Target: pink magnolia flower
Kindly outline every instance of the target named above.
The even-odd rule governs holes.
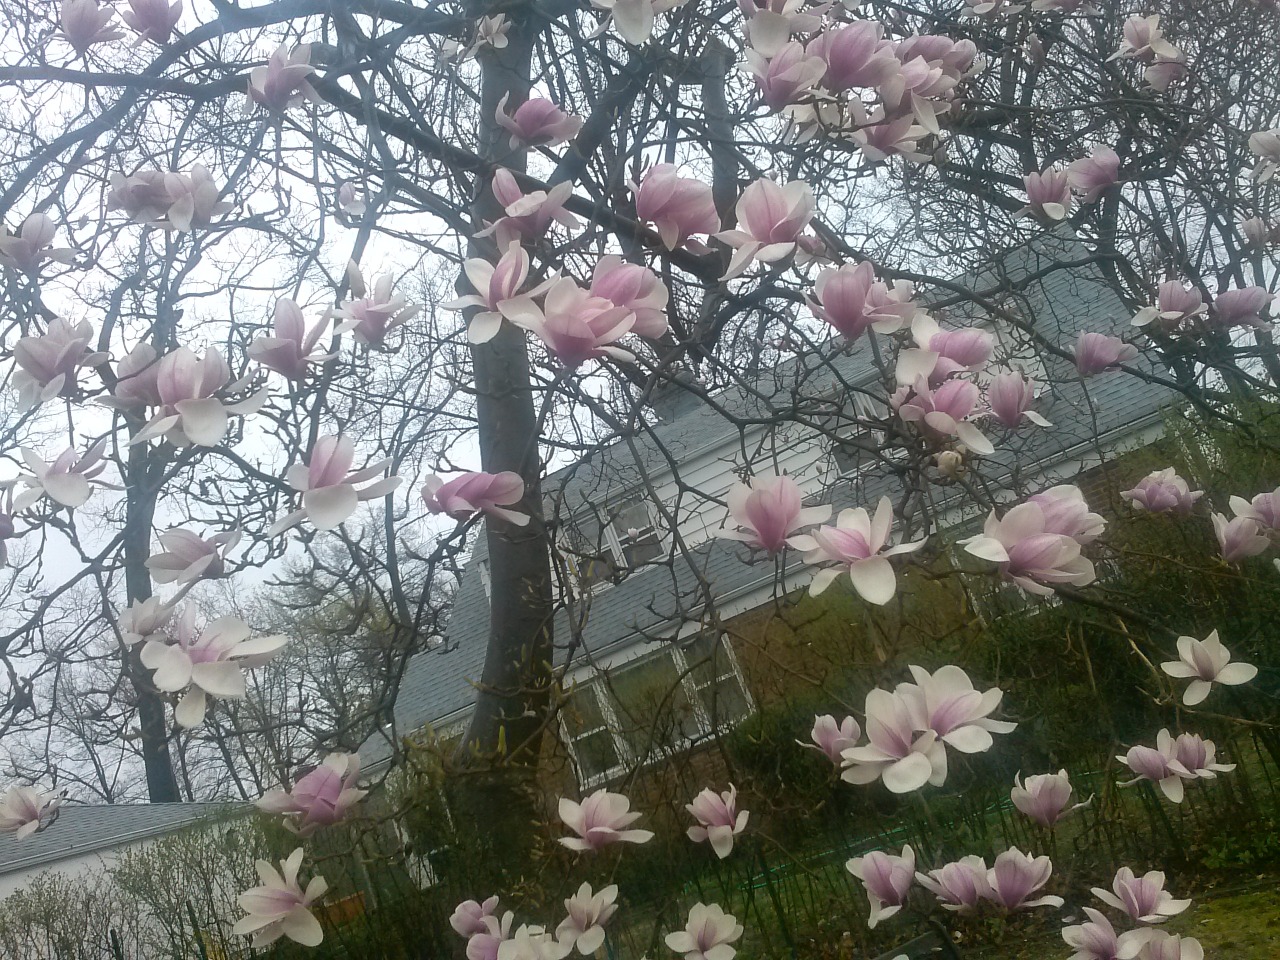
[[[1228,329],[1238,326],[1249,326],[1257,328],[1266,328],[1270,323],[1263,315],[1275,295],[1258,286],[1249,286],[1244,288],[1228,290],[1220,293],[1214,299],[1213,308],[1208,315],[1211,326],[1217,329]]]
[[[155,367],[155,385],[159,404],[154,416],[131,440],[131,444],[142,443],[161,436],[177,445],[215,446],[224,439],[231,413],[246,415],[257,411],[267,400],[266,388],[261,389],[242,400],[230,400],[229,396],[244,392],[251,384],[250,376],[232,382],[230,368],[216,348],[210,348],[202,359],[187,347],[179,347],[160,358]]]
[[[903,63],[919,58],[930,64],[939,66],[950,76],[958,81],[973,74],[978,67],[978,48],[971,39],[955,40],[940,34],[916,34],[898,41],[894,49],[895,56]]]
[[[1165,876],[1162,872],[1152,871],[1139,878],[1130,867],[1124,866],[1117,871],[1113,879],[1112,892],[1101,888],[1092,888],[1092,893],[1106,904],[1127,914],[1132,922],[1150,924],[1160,923],[1186,910],[1192,904],[1190,899],[1176,900],[1164,888]]]
[[[189,173],[155,171],[140,171],[128,177],[115,173],[111,175],[107,203],[107,210],[122,209],[132,220],[179,232],[188,232],[194,228],[208,226],[214,217],[231,209],[231,202],[219,200],[221,191],[204,165],[196,163]]]
[[[474,900],[469,900],[459,903],[450,917],[449,923],[456,933],[465,938],[469,938],[473,935],[487,933],[485,919],[494,917],[499,903],[499,897],[494,895],[480,903]]]
[[[901,693],[875,689],[868,692],[865,703],[867,745],[847,748],[843,751],[844,767],[841,778],[847,782],[858,784],[872,783],[879,778],[892,793],[909,793],[928,783],[940,787],[945,781],[947,770],[945,748],[932,730],[918,731],[914,722],[911,705]]]
[[[572,278],[562,277],[552,282],[546,294],[542,308],[526,295],[504,301],[499,305],[502,315],[514,324],[535,334],[555,357],[569,370],[575,370],[588,359],[608,357],[620,361],[635,360],[633,353],[613,344],[631,331],[635,321],[634,313],[580,287]]]
[[[659,337],[668,330],[666,308],[670,293],[666,286],[653,270],[640,264],[626,262],[618,255],[606,255],[599,260],[593,271],[589,292],[631,312],[635,318],[630,332],[649,338]]]
[[[991,891],[987,881],[988,868],[982,857],[970,855],[925,873],[916,872],[915,878],[921,885],[935,894],[944,909],[955,912],[969,912],[978,907],[983,899],[990,899]]]
[[[1258,162],[1252,173],[1253,179],[1260,183],[1266,183],[1280,171],[1280,128],[1268,131],[1259,131],[1251,134],[1248,141],[1251,152],[1258,157]]]
[[[894,156],[901,156],[906,160],[919,163],[928,160],[929,156],[917,151],[918,142],[928,131],[916,122],[915,114],[910,112],[899,115],[889,115],[882,105],[867,111],[859,100],[853,100],[849,106],[851,116],[856,126],[851,135],[859,147],[866,161],[873,162],[885,161]]]
[[[926,61],[922,56],[908,59],[898,55],[898,69],[878,87],[887,115],[891,116],[901,114],[906,118],[918,121],[921,130],[936,136],[941,132],[938,117],[950,109],[948,100],[952,95],[959,78],[942,63]]]
[[[754,548],[778,554],[788,545],[799,549],[808,548],[808,541],[799,539],[796,535],[799,530],[828,519],[833,511],[829,504],[804,508],[801,491],[794,479],[786,475],[761,475],[753,478],[750,483],[738,482],[727,494],[729,514],[725,526],[717,535],[722,538],[742,541]]]
[[[602,31],[611,20],[617,28],[617,32],[625,41],[634,45],[641,45],[649,39],[654,28],[655,15],[684,5],[689,0],[592,0],[592,6],[608,11],[610,15],[601,26]]]
[[[1137,348],[1124,342],[1118,338],[1098,333],[1081,331],[1074,349],[1074,362],[1081,376],[1087,377],[1099,374],[1111,368],[1136,358],[1138,354]]]
[[[1154,930],[1148,932],[1141,956],[1143,960],[1204,960],[1205,953],[1202,945],[1194,938],[1170,934],[1162,930]]]
[[[305,850],[299,846],[286,860],[281,861],[279,872],[268,861],[258,860],[255,865],[262,884],[240,894],[238,904],[248,914],[233,925],[233,933],[253,936],[252,944],[255,949],[267,946],[283,936],[305,946],[317,946],[323,941],[323,928],[310,911],[310,906],[328,890],[327,882],[319,875],[313,877],[304,891],[297,880]]]
[[[1069,184],[1087,202],[1095,202],[1105,190],[1119,182],[1120,158],[1112,148],[1104,145],[1096,145],[1089,156],[1074,161],[1067,166],[1067,173]]]
[[[151,597],[130,604],[119,617],[118,626],[123,644],[130,648],[140,642],[152,640],[163,642],[164,638],[163,633],[168,627],[176,610],[171,602],[166,602],[157,597]]]
[[[1073,209],[1074,204],[1069,173],[1064,170],[1049,169],[1041,173],[1029,173],[1023,178],[1028,199],[1027,206],[1018,212],[1018,216],[1033,215],[1051,221],[1060,221],[1065,219]]]
[[[318,324],[307,332],[303,311],[293,299],[282,297],[276,301],[273,319],[274,336],[259,335],[249,346],[247,352],[249,358],[293,381],[300,382],[304,380],[311,365],[323,363],[337,355],[317,352],[317,346],[325,330],[325,323]]]
[[[15,481],[7,481],[0,484],[0,491],[4,496],[4,500],[0,504],[0,567],[4,567],[8,562],[8,548],[7,541],[16,537],[16,528],[14,520],[13,494],[12,489]]]
[[[1092,543],[1104,532],[1106,521],[1101,515],[1091,512],[1079,488],[1069,483],[1053,487],[1029,497],[1027,501],[1039,505],[1045,520],[1045,532],[1064,535],[1076,540],[1082,547]]]
[[[140,170],[129,176],[114,171],[110,176],[106,202],[106,210],[123,210],[130,219],[143,223],[151,223],[163,220],[174,200],[166,186],[166,172],[159,170]]]
[[[458,520],[466,520],[479,512],[505,520],[518,526],[528,525],[530,519],[529,515],[505,508],[520,503],[524,496],[525,486],[523,479],[515,472],[506,471],[496,474],[481,472],[468,472],[446,482],[434,474],[426,479],[421,493],[429,513],[446,515]]]
[[[1185,514],[1190,513],[1195,504],[1203,495],[1205,491],[1191,491],[1186,480],[1177,475],[1173,466],[1151,473],[1138,482],[1136,486],[1119,494],[1137,509],[1154,513],[1167,512]]]
[[[562,943],[543,927],[539,925],[521,924],[509,938],[498,943],[497,947],[496,960],[562,960],[572,949],[570,944]]]
[[[890,405],[903,421],[915,424],[924,436],[936,442],[954,438],[977,454],[992,454],[995,448],[986,437],[968,418],[979,415],[980,388],[968,381],[956,379],[948,380],[935,387],[931,386],[925,376],[916,378],[914,385],[900,387],[890,399]]]
[[[480,17],[475,24],[475,37],[467,47],[455,39],[446,40],[442,45],[442,53],[447,57],[461,62],[474,57],[482,47],[488,47],[495,50],[504,49],[508,46],[508,35],[511,23],[505,14]]]
[[[567,114],[551,101],[540,97],[534,97],[525,101],[510,114],[505,111],[510,96],[508,92],[500,99],[495,116],[496,123],[511,133],[510,147],[514,149],[539,145],[552,146],[572,140],[581,129],[583,122],[581,117]]]
[[[530,266],[530,256],[517,239],[508,243],[496,265],[482,258],[468,258],[464,264],[464,272],[476,293],[467,295],[444,304],[445,309],[460,310],[472,307],[482,307],[480,311],[472,316],[468,328],[468,340],[472,343],[485,343],[497,335],[502,323],[501,304],[518,296],[528,277]],[[524,296],[531,298],[543,295],[552,282],[548,280],[529,290]]]
[[[189,605],[177,622],[171,643],[157,638],[147,640],[141,651],[141,663],[154,673],[152,681],[158,690],[167,693],[186,691],[174,710],[175,721],[183,728],[199,726],[204,720],[209,696],[227,699],[243,699],[246,695],[244,671],[264,664],[276,656],[289,640],[280,634],[251,639],[250,627],[240,619],[228,616],[216,619],[198,631],[196,625],[197,609]]]
[[[686,810],[698,820],[698,824],[687,829],[688,838],[696,843],[709,842],[717,857],[723,860],[732,852],[735,837],[743,833],[749,817],[749,812],[745,810],[738,811],[736,803],[737,790],[731,783],[729,789],[719,794],[709,788],[703,789],[692,803],[686,805]]]
[[[798,41],[786,42],[773,56],[767,58],[749,46],[746,51],[747,64],[754,77],[764,103],[774,111],[779,111],[811,95],[828,68],[821,56],[815,56]]]
[[[1173,749],[1176,759],[1189,773],[1191,779],[1214,779],[1217,772],[1229,772],[1235,769],[1236,764],[1224,764],[1215,762],[1216,747],[1213,741],[1205,739],[1198,734],[1182,733],[1174,740]]]
[[[1145,86],[1159,92],[1165,92],[1173,82],[1186,78],[1190,72],[1186,62],[1185,55],[1179,51],[1176,57],[1160,57],[1143,69],[1142,78]]]
[[[1192,680],[1184,692],[1183,703],[1188,706],[1193,706],[1205,701],[1214,682],[1226,685],[1239,685],[1251,681],[1258,674],[1258,668],[1250,664],[1239,662],[1232,663],[1230,653],[1220,641],[1217,630],[1213,630],[1204,641],[1188,636],[1179,637],[1177,644],[1179,660],[1162,662],[1161,669],[1171,677]]]
[[[1205,314],[1208,309],[1198,289],[1185,287],[1179,280],[1168,280],[1158,286],[1156,305],[1141,308],[1131,321],[1133,326],[1141,327],[1153,324],[1165,332],[1173,332],[1196,317]]]
[[[1173,802],[1181,804],[1184,794],[1183,780],[1196,778],[1178,758],[1174,740],[1167,729],[1162,729],[1157,736],[1156,748],[1140,745],[1133,746],[1125,755],[1115,757],[1131,769],[1135,776],[1132,780],[1121,782],[1121,786],[1129,786],[1144,780],[1158,785],[1164,795]]]
[[[840,333],[849,339],[857,339],[870,328],[882,334],[895,332],[916,315],[920,308],[911,300],[914,291],[910,284],[896,284],[892,290],[883,282],[876,280],[873,266],[868,260],[856,265],[846,263],[837,269],[828,269],[819,274],[815,283],[814,296],[805,297],[815,318],[827,321]]]
[[[319,102],[320,97],[308,80],[316,72],[310,64],[310,44],[302,44],[289,51],[287,45],[282,43],[270,57],[265,65],[254,68],[250,73],[246,94],[246,110],[251,110],[255,103],[272,112],[281,113],[306,101]]]
[[[420,305],[410,304],[403,295],[394,291],[394,277],[389,273],[379,277],[370,291],[357,264],[350,262],[348,266],[348,280],[353,299],[343,303],[331,315],[342,320],[334,329],[335,334],[351,331],[356,340],[367,347],[383,349],[389,333],[411,320],[421,309]]]
[[[965,15],[991,18],[1003,16],[1010,16],[1025,9],[1024,5],[1012,3],[1007,0],[965,0],[966,6]]]
[[[1120,47],[1110,59],[1132,58],[1147,63],[1153,62],[1158,58],[1176,59],[1181,55],[1180,51],[1164,38],[1159,15],[1132,16],[1127,19],[1123,28],[1123,39]]]
[[[157,382],[158,366],[158,356],[154,347],[147,343],[139,343],[116,365],[117,382],[111,399],[104,403],[123,409],[130,409],[141,406],[158,406],[162,403]]]
[[[909,845],[904,845],[900,857],[880,851],[874,851],[863,856],[852,858],[846,862],[846,869],[863,882],[868,897],[870,908],[867,927],[874,929],[880,921],[891,917],[900,911],[907,901],[915,874],[915,853]]]
[[[78,55],[84,56],[92,45],[123,38],[124,33],[112,24],[115,14],[111,7],[99,8],[97,0],[62,0],[60,11],[60,34],[73,48]]]
[[[968,754],[988,751],[993,745],[992,733],[1010,733],[1017,727],[1016,723],[990,719],[989,715],[998,707],[1003,695],[1000,689],[992,688],[984,692],[977,691],[965,671],[954,665],[944,666],[932,674],[920,667],[909,666],[916,683],[900,683],[895,692],[907,703],[914,731],[934,732],[940,742]],[[939,749],[930,757],[934,777],[940,780],[946,777],[947,762],[945,749]]]
[[[183,10],[183,0],[176,0],[171,4],[166,0],[129,0],[129,10],[122,11],[121,18],[124,22],[138,33],[137,44],[149,39],[158,44],[163,44],[169,41],[181,17]]]
[[[511,911],[506,911],[500,919],[495,915],[482,915],[478,918],[482,928],[469,936],[465,951],[467,960],[497,960],[502,944],[509,942],[514,915]],[[496,905],[496,898],[489,898],[494,901]]]
[[[360,765],[359,754],[334,753],[327,756],[322,763],[298,779],[292,790],[273,789],[266,792],[255,804],[258,808],[269,813],[285,814],[285,827],[301,837],[308,837],[321,827],[330,826],[344,819],[368,791],[357,788]]]
[[[1250,217],[1241,221],[1240,228],[1248,247],[1260,249],[1275,245],[1280,244],[1280,223],[1266,220],[1261,217]]]
[[[107,466],[103,458],[107,449],[107,439],[103,438],[91,446],[82,457],[70,446],[51,463],[47,463],[29,448],[21,447],[20,451],[30,473],[20,473],[18,477],[28,489],[13,499],[13,513],[20,512],[46,495],[57,504],[73,509],[81,506],[88,500],[94,484],[108,488],[112,485],[98,479]]]
[[[618,889],[616,884],[609,885],[594,893],[590,883],[583,882],[573,897],[565,898],[564,903],[568,914],[556,928],[555,937],[561,943],[576,948],[582,956],[590,956],[596,953],[605,941],[605,926],[616,913]]]
[[[30,215],[22,223],[15,234],[11,234],[6,226],[0,223],[0,265],[31,274],[36,273],[45,260],[52,260],[64,264],[74,263],[75,250],[68,248],[52,248],[57,226],[46,214],[37,212]]]
[[[915,551],[924,544],[924,540],[887,547],[893,521],[893,509],[888,497],[881,497],[873,519],[862,507],[840,511],[835,525],[822,525],[796,546],[807,551],[805,561],[809,564],[837,564],[816,572],[810,590],[812,596],[820,595],[841,574],[848,575],[855,589],[864,600],[879,605],[887,604],[896,591],[896,576],[887,557]]]
[[[1232,496],[1229,501],[1233,512],[1238,517],[1246,517],[1254,520],[1266,530],[1280,531],[1280,486],[1273,491],[1259,494],[1248,501],[1238,496]]]
[[[713,234],[720,229],[720,219],[716,209],[710,184],[698,179],[680,177],[676,165],[664,163],[654,165],[644,174],[639,184],[628,182],[634,195],[637,215],[641,221],[654,224],[666,249],[673,250],[684,244],[695,234]]]
[[[993,867],[988,871],[987,881],[991,891],[990,900],[1009,911],[1040,906],[1061,907],[1064,902],[1061,897],[1050,895],[1031,900],[1026,899],[1038,891],[1046,884],[1052,873],[1052,863],[1048,856],[1035,857],[1023,853],[1014,846],[996,857]]]
[[[1136,960],[1148,938],[1148,932],[1144,930],[1128,931],[1118,936],[1109,920],[1101,912],[1090,907],[1084,907],[1084,912],[1089,919],[1086,923],[1063,927],[1062,934],[1064,941],[1076,951],[1068,960]]]
[[[739,276],[754,260],[769,263],[784,259],[795,251],[799,237],[809,222],[815,210],[814,196],[808,184],[801,181],[792,181],[782,186],[769,179],[761,178],[746,187],[735,208],[738,227],[714,235],[735,249],[723,280]]]
[[[750,47],[763,57],[770,58],[776,55],[794,34],[809,34],[818,31],[822,25],[821,14],[814,12],[805,12],[805,0],[738,0],[738,6],[746,22],[744,32]]]
[[[1000,565],[1001,573],[1024,590],[1042,596],[1053,595],[1053,584],[1064,583],[1083,587],[1096,579],[1092,562],[1081,554],[1081,544],[1071,537],[1048,531],[1044,511],[1038,503],[1028,502],[1013,507],[1000,519],[993,510],[986,521],[983,534],[960,541],[967,552]]]
[[[927,312],[917,311],[911,323],[912,336],[918,348],[905,350],[900,353],[896,375],[899,383],[912,384],[921,377],[927,377],[930,383],[935,385],[961,372],[975,372],[986,366],[994,350],[995,338],[989,332],[973,327],[945,331]]]
[[[572,183],[565,181],[548,190],[536,190],[526,195],[518,185],[513,174],[505,168],[499,168],[494,174],[492,189],[495,198],[503,207],[505,215],[478,233],[477,238],[495,234],[499,248],[505,249],[512,240],[535,240],[541,237],[554,221],[570,229],[576,229],[580,224],[577,218],[566,209],[565,204],[572,193]]]
[[[17,368],[13,374],[13,383],[18,392],[18,410],[31,409],[57,396],[73,397],[77,388],[77,372],[81,367],[95,365],[106,359],[106,354],[92,351],[90,346],[94,337],[93,328],[87,320],[74,325],[57,317],[50,320],[45,334],[20,337],[12,348]]]
[[[1019,774],[1015,775],[1015,785],[1011,791],[1011,799],[1016,809],[1043,826],[1051,828],[1059,821],[1073,812],[1089,805],[1090,801],[1084,801],[1068,808],[1073,787],[1064,768],[1056,774],[1045,774],[1029,776],[1024,781]]]
[[[861,736],[860,726],[854,717],[847,716],[837,724],[833,715],[819,715],[814,717],[814,724],[810,735],[812,743],[797,741],[801,746],[821,751],[833,764],[840,765],[844,751],[856,745]]]
[[[741,937],[744,930],[733,915],[727,913],[717,904],[705,904],[698,902],[690,909],[685,930],[668,934],[665,939],[667,946],[677,953],[683,954],[685,960],[732,960],[737,951],[730,945]]]
[[[0,834],[13,834],[16,840],[21,840],[46,828],[53,823],[64,800],[60,795],[43,792],[34,787],[24,786],[12,786],[0,796]]]
[[[165,174],[165,188],[170,200],[165,219],[155,225],[181,232],[188,232],[195,227],[208,225],[214,216],[232,209],[232,203],[218,200],[221,190],[213,180],[210,172],[202,164],[195,164],[189,174],[173,173]]]
[[[218,579],[225,574],[225,555],[240,541],[241,533],[239,529],[216,534],[206,539],[183,528],[173,528],[160,535],[159,540],[165,550],[148,557],[145,565],[156,583],[164,584],[168,583],[187,584],[202,579]]]
[[[826,68],[821,80],[822,86],[832,93],[838,93],[856,87],[880,87],[899,72],[899,63],[894,55],[892,42],[883,39],[883,28],[881,24],[867,20],[855,20],[850,23],[826,29],[807,44],[806,52],[823,60]]]
[[[642,815],[638,812],[630,811],[630,801],[623,795],[610,792],[602,788],[589,795],[580,804],[562,796],[558,809],[561,820],[578,836],[559,838],[561,844],[574,851],[595,851],[609,844],[618,842],[645,843],[655,836],[650,830],[625,829]]]
[[[358,192],[356,185],[350,182],[340,182],[336,190],[335,201],[337,208],[343,213],[352,218],[360,218],[365,216],[369,209],[369,205],[366,195],[362,192]]]
[[[1034,401],[1037,384],[1028,378],[1020,371],[1006,371],[998,374],[987,384],[986,403],[989,411],[996,420],[1007,428],[1014,429],[1020,426],[1023,420],[1027,420],[1039,426],[1046,427],[1051,426],[1050,422],[1030,407]]]
[[[1271,541],[1264,533],[1261,524],[1250,516],[1237,516],[1229,520],[1221,514],[1213,513],[1211,519],[1219,546],[1222,558],[1226,563],[1235,564],[1264,552],[1270,547]]]
[[[355,451],[354,442],[340,434],[318,437],[307,464],[297,463],[289,467],[286,478],[292,488],[302,493],[302,507],[276,522],[267,533],[273,537],[307,519],[321,532],[334,529],[350,517],[360,502],[381,498],[395,490],[401,481],[398,476],[381,476],[392,459],[383,459],[352,473]],[[356,486],[371,480],[376,481],[360,490]]]

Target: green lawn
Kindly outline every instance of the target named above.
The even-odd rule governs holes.
[[[1203,944],[1207,957],[1223,960],[1275,960],[1280,954],[1280,877],[1264,875],[1255,878],[1247,887],[1211,889],[1201,892],[1187,911],[1163,925],[1169,932],[1193,936]],[[1067,955],[1067,949],[1058,933],[1042,930],[1035,933],[1011,936],[1005,943],[966,950],[964,956],[978,960],[1036,960]]]

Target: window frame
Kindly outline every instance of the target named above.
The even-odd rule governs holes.
[[[873,458],[855,444],[851,444],[859,462],[848,466],[842,465],[838,451],[855,438],[864,436],[872,438],[876,446],[882,445],[889,431],[869,425],[866,421],[882,420],[887,422],[893,414],[887,398],[883,400],[873,391],[880,384],[876,379],[848,387],[836,386],[823,399],[840,408],[827,418],[830,422],[844,419],[853,421],[832,427],[824,435],[828,445],[829,483],[854,480],[868,464],[862,457],[870,457],[870,463],[879,462],[881,458],[890,460],[904,458],[907,452],[899,447]]]
[[[599,511],[584,511],[571,515],[558,539],[558,547],[570,573],[574,591],[577,596],[589,596],[611,588],[635,571],[658,561],[670,551],[671,543],[670,535],[658,521],[653,501],[644,490],[631,492],[611,502]],[[583,520],[599,524],[598,544],[601,551],[597,556],[608,561],[612,565],[613,576],[586,582],[581,574],[581,561],[591,559],[572,542],[578,522]],[[634,506],[644,506],[649,523],[641,532],[641,536],[633,541],[615,527],[623,512]],[[629,545],[645,543],[650,534],[658,547],[658,554],[654,559],[632,564],[626,552]]]
[[[616,667],[596,670],[573,691],[575,696],[591,690],[604,721],[604,727],[611,735],[617,763],[605,771],[585,775],[575,742],[598,733],[600,726],[573,735],[562,713],[559,719],[562,740],[569,754],[578,783],[582,789],[592,789],[608,783],[634,769],[667,760],[736,727],[755,713],[756,705],[732,645],[724,634],[717,634],[718,651],[723,653],[728,669],[700,686],[694,676],[697,661],[691,662],[687,649],[709,631],[700,631],[682,640],[669,642],[661,650],[638,657]],[[668,658],[674,668],[685,697],[692,708],[698,728],[696,735],[682,737],[671,742],[655,742],[647,756],[638,757],[624,732],[611,686],[611,674],[621,676],[628,671],[642,669],[664,657]],[[713,726],[712,717],[703,699],[703,692],[709,687],[715,688],[731,679],[736,683],[744,708],[740,716]]]

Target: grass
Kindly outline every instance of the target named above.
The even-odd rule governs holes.
[[[1168,932],[1195,937],[1204,946],[1207,957],[1228,958],[1232,960],[1273,960],[1280,955],[1280,898],[1276,892],[1280,877],[1265,874],[1254,878],[1247,887],[1209,888],[1200,893],[1186,912],[1163,925]],[[1048,957],[1065,956],[1067,948],[1056,930],[1041,927],[1033,931],[1009,931],[1003,942],[964,950],[967,960],[1042,960]],[[1127,930],[1116,921],[1112,911],[1107,911],[1118,931]]]

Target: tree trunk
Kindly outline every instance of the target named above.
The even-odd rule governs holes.
[[[551,573],[548,537],[542,514],[537,422],[525,332],[506,322],[492,341],[472,346],[481,460],[486,472],[515,471],[525,480],[525,495],[522,507],[533,521],[524,529],[492,518],[486,522],[490,581],[490,628],[485,664],[469,729],[456,758],[465,772],[453,812],[469,821],[465,826],[483,845],[502,852],[507,863],[528,862],[517,853],[532,838],[531,824],[538,814],[535,777],[549,700],[552,671]],[[508,111],[527,99],[530,87],[531,49],[539,21],[530,4],[506,10],[512,22],[506,48],[481,53],[480,156],[488,164],[523,172],[526,165],[525,151],[508,149],[509,133],[494,121],[500,98],[510,93]],[[470,210],[474,230],[504,213],[491,192],[492,165],[479,179]],[[467,255],[495,261],[499,253],[492,239],[470,240]]]
[[[126,497],[126,521],[123,545],[127,598],[130,603],[146,600],[152,596],[150,574],[145,564],[150,554],[150,538],[156,500],[156,475],[163,472],[163,464],[156,464],[150,444],[138,444],[128,451],[128,491]],[[150,802],[177,802],[181,799],[171,761],[165,705],[151,683],[149,672],[140,662],[140,645],[124,655],[124,665],[136,694],[144,765]]]

